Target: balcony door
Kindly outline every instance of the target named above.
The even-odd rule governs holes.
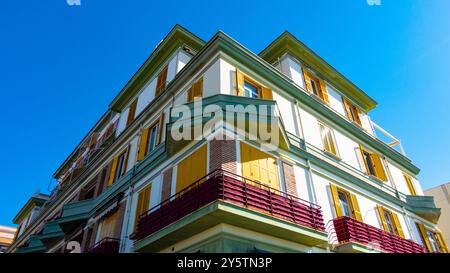
[[[258,181],[259,182],[277,190],[280,191],[280,187],[278,166],[276,158],[271,156],[268,154],[241,142],[240,147],[242,170],[242,175],[247,178]],[[255,183],[249,182],[249,183],[259,187],[261,186]]]
[[[177,167],[177,173],[176,192],[179,192],[198,180],[206,176],[206,169],[207,151],[206,149],[207,145],[205,144],[180,162]]]

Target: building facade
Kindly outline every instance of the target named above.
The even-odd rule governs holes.
[[[438,222],[439,227],[442,232],[442,236],[443,236],[446,243],[448,246],[450,243],[450,183],[446,183],[439,186],[434,187],[424,191],[425,194],[434,197],[435,203],[441,210],[441,215]]]
[[[424,195],[417,177],[419,170],[404,153],[400,143],[370,119],[369,112],[377,103],[287,31],[257,55],[222,32],[217,33],[208,41],[204,41],[177,24],[169,33],[111,103],[108,110],[54,174],[58,185],[39,210],[39,214],[20,234],[8,251],[13,252],[310,252],[447,252],[447,247],[436,225],[441,210],[435,206],[432,197]],[[387,144],[380,139],[381,135],[393,139]]]
[[[0,253],[4,253],[9,246],[10,246],[14,239],[16,232],[16,228],[8,227],[4,226],[0,226]]]

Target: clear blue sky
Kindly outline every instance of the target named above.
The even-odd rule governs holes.
[[[421,169],[420,177],[423,187],[427,188],[450,181],[450,130],[449,126],[450,106],[450,42],[450,0],[381,0],[381,6],[369,6],[365,0],[329,0],[255,1],[247,3],[228,1],[202,1],[195,5],[188,1],[156,1],[156,5],[146,1],[81,0],[81,6],[68,6],[65,0],[47,1],[5,1],[0,7],[0,88],[2,105],[0,142],[3,146],[0,162],[0,225],[10,225],[12,219],[31,194],[39,188],[45,193],[52,174],[105,111],[109,103],[151,53],[157,44],[177,22],[207,41],[219,28],[257,54],[286,29],[291,32],[375,99],[380,105],[370,113],[373,120],[402,140],[407,153]]]

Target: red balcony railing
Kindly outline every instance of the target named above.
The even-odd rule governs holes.
[[[217,200],[221,200],[262,212],[294,223],[321,231],[325,230],[324,223],[320,206],[311,203],[288,194],[284,193],[253,180],[251,180],[223,170],[216,170],[195,182],[187,188],[179,192],[143,214],[139,218],[137,229],[131,239],[140,240],[208,204]]]
[[[333,220],[335,234],[339,243],[354,242],[364,244],[372,248],[392,253],[423,253],[427,252],[423,246],[410,240],[405,239],[364,223],[358,221],[349,217],[340,217]]]
[[[120,240],[115,238],[106,237],[91,247],[87,252],[90,253],[103,253],[110,254],[117,253],[119,252]]]

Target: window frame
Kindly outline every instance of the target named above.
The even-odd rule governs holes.
[[[340,159],[340,154],[338,148],[337,142],[335,136],[334,131],[331,127],[320,121],[318,121],[319,127],[319,132],[320,134],[324,152],[327,152],[325,153],[329,154],[338,159]],[[332,143],[332,145],[335,151],[335,153],[331,152],[333,151],[328,150],[326,146],[327,146],[324,142],[324,137],[323,135],[328,128],[330,136],[330,140],[327,136],[326,138],[329,142],[331,139],[331,143],[329,143],[329,145],[330,147]]]

